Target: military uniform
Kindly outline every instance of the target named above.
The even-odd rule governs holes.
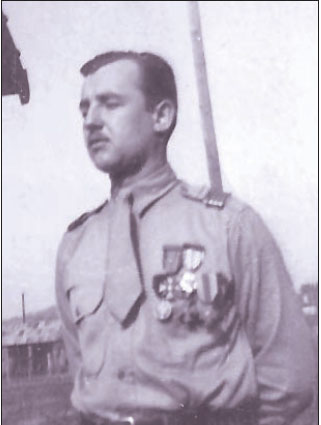
[[[72,400],[74,407],[95,423],[100,423],[98,418],[114,421],[130,418],[127,423],[156,412],[176,416],[207,410],[210,418],[196,423],[220,424],[255,423],[248,414],[258,410],[258,425],[276,425],[287,424],[312,401],[312,351],[310,337],[281,255],[270,233],[253,209],[229,195],[224,206],[217,204],[207,190],[193,188],[177,180],[170,167],[166,166],[135,187],[123,190],[131,194],[132,213],[136,221],[136,233],[131,239],[137,270],[130,270],[128,256],[128,245],[120,231],[118,247],[109,234],[117,227],[114,220],[121,215],[117,202],[122,190],[98,209],[83,216],[70,226],[60,246],[57,264],[57,300],[64,328],[65,341],[75,379]],[[124,254],[123,267],[116,267],[109,256],[117,251]],[[124,284],[113,290],[109,284],[117,272]],[[131,278],[140,278],[140,288],[131,290]]]

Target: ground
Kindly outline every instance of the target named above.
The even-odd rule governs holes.
[[[2,425],[73,425],[70,415],[71,411],[70,398],[70,394],[72,386],[71,378],[67,375],[61,375],[63,376],[34,378],[21,380],[17,382],[8,382],[3,379],[2,386]]]

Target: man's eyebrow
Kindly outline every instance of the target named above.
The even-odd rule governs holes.
[[[121,99],[124,97],[121,94],[112,92],[104,92],[106,93],[101,93],[96,96],[99,101],[105,101],[111,99]]]
[[[104,92],[106,93],[101,93],[97,95],[96,94],[96,99],[101,102],[105,102],[111,99],[111,100],[115,99],[118,100],[122,100],[126,97],[118,93],[110,92]],[[81,109],[88,108],[90,103],[89,99],[85,99],[87,98],[80,100],[79,107]]]

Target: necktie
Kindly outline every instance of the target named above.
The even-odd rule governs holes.
[[[117,196],[113,198],[110,204],[111,209],[109,231],[109,239],[107,265],[106,300],[111,314],[121,323],[125,325],[127,319],[131,318],[130,313],[135,311],[134,307],[139,307],[139,303],[142,299],[144,292],[144,285],[139,248],[139,231],[140,219],[153,204],[171,190],[178,182],[176,177],[169,165],[165,163],[165,166],[156,170],[146,178],[130,188],[123,188],[119,191]]]
[[[129,193],[118,196],[114,203],[110,224],[108,267],[108,275],[106,287],[107,302],[111,313],[120,323],[124,323],[130,312],[139,300],[143,293],[143,286],[139,253],[138,227],[135,216],[133,212],[133,195]]]

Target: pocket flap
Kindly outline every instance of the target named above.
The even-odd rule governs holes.
[[[98,285],[78,285],[71,287],[68,292],[72,313],[75,323],[79,322],[85,317],[94,314],[98,309],[102,303],[104,296],[104,287],[103,283]]]

